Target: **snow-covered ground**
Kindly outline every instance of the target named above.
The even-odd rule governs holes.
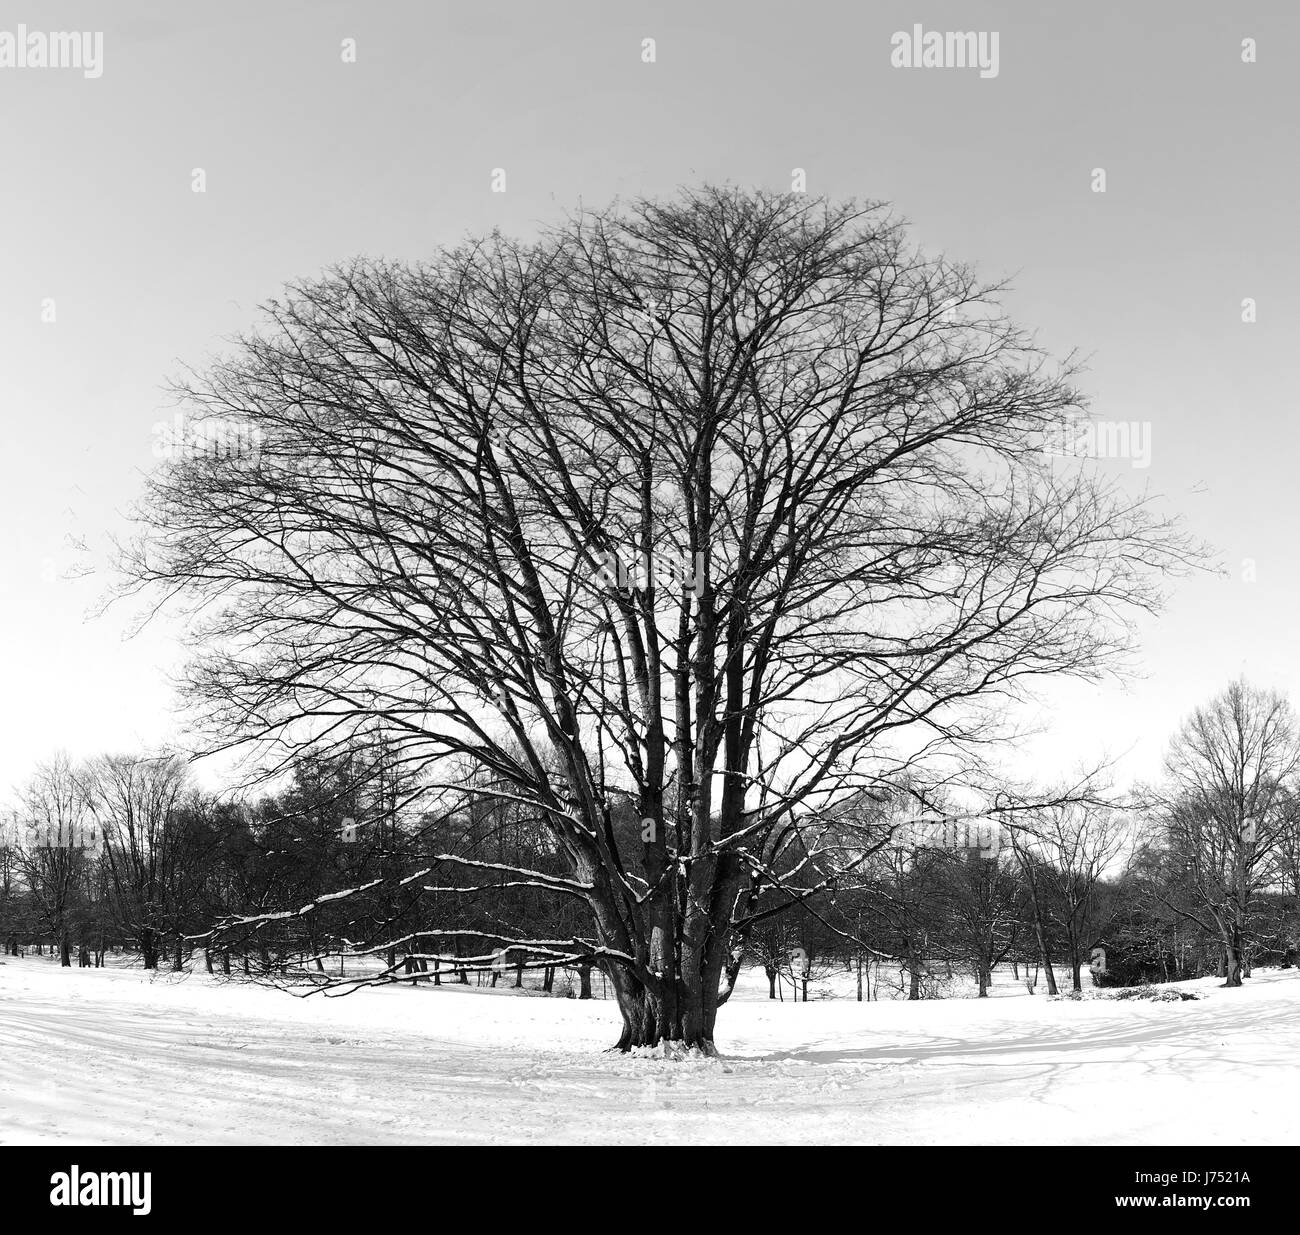
[[[454,986],[370,989],[342,998],[307,998],[201,975],[150,975],[132,968],[65,969],[29,956],[0,964],[0,1143],[641,1143],[645,1142],[1223,1144],[1300,1142],[1300,972],[1260,971],[1240,991],[1221,990],[1213,978],[1182,985],[1203,997],[1195,1002],[1050,1001],[1003,981],[998,999],[860,1003],[840,997],[802,1004],[768,1002],[762,973],[747,975],[745,994],[719,1014],[719,1060],[672,1063],[603,1053],[619,1031],[615,1005]]]

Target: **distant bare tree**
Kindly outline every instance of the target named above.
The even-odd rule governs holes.
[[[1279,802],[1279,822],[1276,865],[1278,887],[1300,910],[1300,785],[1290,789],[1284,802]]]
[[[1172,743],[1165,763],[1173,791],[1165,820],[1171,878],[1187,888],[1190,904],[1172,902],[1174,908],[1222,942],[1228,987],[1240,986],[1243,968],[1249,965],[1249,918],[1254,897],[1275,878],[1278,858],[1293,825],[1292,795],[1300,765],[1300,740],[1293,711],[1285,697],[1238,680],[1186,721]]]
[[[0,813],[0,954],[17,956],[19,931],[22,918],[21,878],[19,864],[20,852],[19,848],[20,838],[17,820],[17,812],[13,811],[6,816]]]
[[[944,856],[941,895],[946,911],[948,940],[958,959],[968,965],[976,981],[978,998],[988,998],[995,967],[1010,954],[1015,944],[1020,892],[1017,865],[1000,858],[988,858],[973,850]]]
[[[20,795],[28,834],[17,851],[17,865],[33,898],[41,921],[53,937],[59,951],[61,966],[70,967],[72,915],[82,883],[92,820],[88,802],[80,779],[66,754],[61,753],[39,767]]]
[[[1082,990],[1081,971],[1104,927],[1107,909],[1102,892],[1104,877],[1121,873],[1113,869],[1130,838],[1127,819],[1114,808],[1089,802],[1074,801],[1044,808],[1020,819],[1013,843],[1035,912],[1038,929],[1042,928],[1039,912],[1054,918],[1065,941],[1074,991]],[[1043,941],[1039,944],[1051,994],[1055,984]]]
[[[1037,959],[1046,983],[1048,994],[1054,996],[1059,994],[1052,958],[1052,940],[1048,915],[1047,892],[1043,857],[1029,842],[1029,835],[1016,828],[1008,832],[1021,877],[1022,886],[1027,904],[1029,920],[1033,930]]]
[[[95,759],[77,775],[86,806],[96,819],[103,833],[103,856],[117,912],[123,927],[139,948],[145,969],[156,968],[167,931],[175,931],[180,893],[184,885],[185,835],[179,816],[189,777],[184,761],[177,756],[117,755]],[[179,939],[175,961],[179,967]]]

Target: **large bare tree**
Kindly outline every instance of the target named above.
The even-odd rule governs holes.
[[[772,885],[792,832],[861,794],[997,737],[1000,707],[1043,674],[1101,674],[1129,642],[1125,611],[1155,606],[1158,578],[1185,560],[1186,547],[1168,522],[1085,466],[1050,460],[1043,447],[1081,407],[1070,366],[1053,367],[967,267],[917,254],[885,207],[711,187],[671,199],[579,214],[528,244],[495,235],[415,265],[357,260],[270,303],[267,326],[178,390],[197,434],[222,423],[256,450],[179,453],[152,477],[142,515],[150,530],[125,556],[130,586],[152,586],[192,611],[199,652],[188,685],[215,742],[263,740],[284,754],[343,742],[358,728],[379,725],[453,810],[469,767],[546,819],[565,872],[512,868],[510,879],[582,904],[591,924],[579,938],[534,938],[503,923],[498,941],[541,959],[592,958],[607,971],[624,1018],[621,1048],[675,1043],[710,1051],[756,890]],[[635,807],[634,827],[615,826],[619,801]]]

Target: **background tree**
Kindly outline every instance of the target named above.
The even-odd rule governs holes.
[[[1106,875],[1117,876],[1121,873],[1116,867],[1128,839],[1127,819],[1113,808],[1089,802],[1075,801],[1045,808],[1020,823],[1020,833],[1015,842],[1015,852],[1029,887],[1031,906],[1038,905],[1058,927],[1070,966],[1073,990],[1082,990],[1081,972],[1116,908],[1105,884]],[[1043,963],[1049,974],[1049,992],[1056,993],[1046,955]]]
[[[932,973],[934,963],[948,955],[943,928],[945,871],[943,854],[934,849],[912,844],[886,847],[870,867],[866,901],[870,935],[885,952],[896,958],[900,976],[906,983],[906,999],[920,1000],[924,982]]]
[[[1020,889],[1013,864],[995,856],[990,858],[972,849],[944,857],[942,893],[946,914],[947,935],[954,953],[969,969],[976,981],[980,999],[988,996],[994,968],[1008,956],[1015,945],[1019,916]]]
[[[17,956],[19,952],[19,939],[29,930],[26,918],[25,889],[21,882],[19,867],[19,852],[20,836],[17,811],[0,815],[0,954]]]
[[[1293,710],[1282,696],[1238,680],[1186,721],[1172,743],[1166,762],[1172,795],[1164,817],[1170,880],[1187,891],[1187,906],[1169,897],[1166,901],[1182,915],[1218,938],[1224,952],[1226,986],[1240,986],[1244,966],[1248,968],[1251,939],[1250,917],[1259,892],[1273,880],[1293,824],[1292,795],[1300,762],[1300,745]]]
[[[103,833],[103,855],[119,925],[139,951],[145,969],[156,969],[166,940],[180,932],[183,915],[183,866],[186,862],[185,835],[179,814],[188,785],[188,771],[182,758],[172,755],[110,755],[93,760],[75,776],[79,794]]]
[[[37,924],[57,946],[62,967],[71,966],[71,945],[76,911],[81,908],[87,844],[91,841],[92,815],[84,787],[66,754],[61,754],[39,767],[21,794],[23,813],[27,826],[27,838],[17,851],[17,863],[37,915]]]
[[[1049,874],[1046,861],[1037,846],[1031,843],[1031,834],[1018,828],[1008,830],[1014,856],[1019,870],[1024,901],[1021,917],[1032,934],[1037,961],[1046,980],[1048,994],[1054,996],[1059,993],[1053,964],[1054,930],[1049,915],[1048,892]]]

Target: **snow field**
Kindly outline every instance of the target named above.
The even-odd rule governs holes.
[[[308,997],[198,974],[148,974],[132,967],[64,971],[44,958],[25,957],[0,964],[0,1143],[155,1144],[306,1143],[631,1143],[1294,1144],[1300,1134],[1300,972],[1260,970],[1241,990],[1222,990],[1213,977],[1182,985],[1203,997],[1194,1003],[1053,1001],[1016,993],[1008,975],[994,999],[858,1003],[850,997],[801,1004],[768,1002],[762,971],[747,973],[743,994],[719,1013],[718,1060],[662,1061],[605,1053],[620,1027],[613,1002],[526,997],[452,985],[366,989],[342,998]]]

